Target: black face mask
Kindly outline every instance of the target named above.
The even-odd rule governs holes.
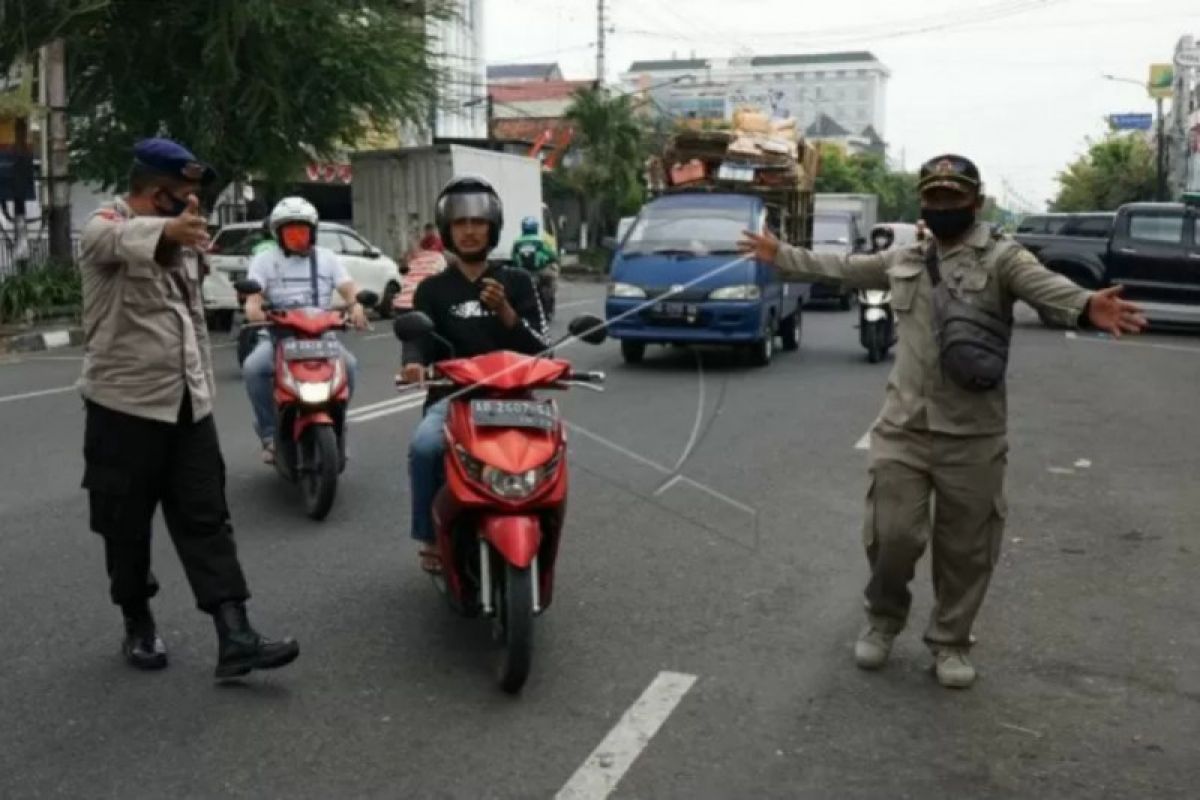
[[[935,237],[941,240],[953,240],[965,233],[974,225],[976,218],[975,209],[970,207],[954,209],[933,209],[922,207],[921,212],[922,218],[925,222],[928,229]]]
[[[164,189],[159,194],[160,197],[166,197],[170,206],[164,210],[160,205],[159,210],[164,216],[175,217],[180,215],[185,211],[188,206],[188,199],[180,199]]]

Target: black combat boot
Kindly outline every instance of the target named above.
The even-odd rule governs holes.
[[[249,623],[244,603],[239,602],[225,602],[213,614],[219,640],[219,658],[215,673],[217,679],[228,679],[245,675],[253,670],[278,668],[291,663],[299,655],[299,644],[289,638],[276,642],[267,639],[254,630]]]
[[[122,652],[127,662],[133,667],[144,670],[157,670],[167,667],[167,653],[164,642],[157,634],[155,621],[148,605],[144,604],[123,607],[126,634],[122,646]]]

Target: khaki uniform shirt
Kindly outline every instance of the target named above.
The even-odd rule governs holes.
[[[786,280],[839,281],[849,287],[863,289],[890,289],[898,336],[895,364],[890,375],[880,421],[900,428],[963,436],[1004,434],[1006,427],[1006,385],[984,392],[967,391],[942,374],[932,318],[932,283],[925,264],[925,244],[917,244],[879,254],[847,256],[814,253],[783,244],[776,264]],[[1007,237],[994,239],[989,226],[978,222],[961,244],[941,254],[939,263],[942,280],[958,286],[965,295],[974,295],[972,303],[1011,322],[1013,303],[1019,299],[1033,306],[1047,322],[1074,328],[1092,293],[1042,266],[1033,255]]]
[[[186,390],[190,397],[195,421],[211,414],[215,386],[201,291],[199,254],[179,247],[162,248],[167,264],[159,264],[155,259],[167,217],[137,217],[125,202],[117,200],[96,210],[82,231],[80,264],[83,294],[84,360],[80,387],[84,398],[116,411],[153,420],[176,423]]]

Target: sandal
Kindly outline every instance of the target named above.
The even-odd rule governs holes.
[[[433,575],[442,575],[442,564],[440,552],[435,545],[423,545],[419,551],[419,556],[421,569],[427,573]]]
[[[263,444],[261,457],[264,464],[269,465],[273,465],[275,462],[275,448],[273,442],[264,442]]]

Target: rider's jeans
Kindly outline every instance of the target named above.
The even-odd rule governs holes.
[[[415,431],[409,449],[409,464],[412,512],[412,538],[424,542],[433,542],[435,538],[432,508],[434,500],[445,479],[444,463],[445,443],[443,431],[450,402],[447,398],[430,406]]]
[[[269,334],[263,332],[260,336],[258,343],[245,360],[242,367],[243,377],[254,415],[254,428],[259,437],[264,443],[273,441],[275,433],[275,404],[273,395],[275,363],[274,359],[275,351]],[[357,370],[357,359],[343,344],[342,353],[346,363],[350,395],[353,396]]]

